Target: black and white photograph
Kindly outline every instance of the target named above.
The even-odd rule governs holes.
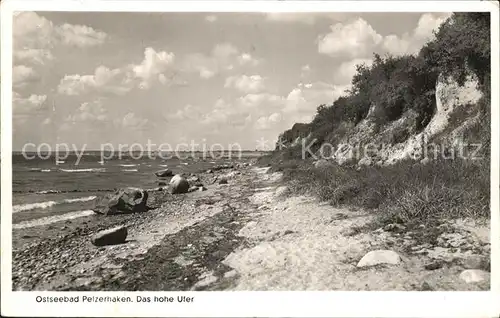
[[[361,5],[356,12],[199,12],[15,11],[12,17],[12,150],[2,160],[11,155],[11,210],[2,208],[2,223],[12,219],[11,291],[135,292],[152,291],[491,291],[491,153],[492,124],[492,86],[492,65],[491,12],[452,11],[368,12]],[[8,175],[2,161],[2,178]]]

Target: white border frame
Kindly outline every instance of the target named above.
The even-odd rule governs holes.
[[[340,316],[345,317],[401,317],[405,316],[416,317],[491,317],[500,315],[500,305],[496,304],[500,298],[500,264],[499,161],[500,157],[499,122],[499,35],[499,3],[482,1],[278,1],[143,1],[132,0],[114,1],[79,0],[46,1],[3,0],[1,4],[2,59],[1,132],[1,211],[1,229],[3,233],[1,243],[1,316],[66,316],[71,317],[98,316],[149,317],[153,316],[190,317],[200,316],[225,317],[303,317],[307,316],[322,317]],[[132,303],[117,304],[109,303],[84,304],[54,303],[36,303],[35,296],[85,295],[102,296],[104,292],[75,293],[41,292],[13,292],[11,276],[12,246],[12,216],[10,212],[12,205],[12,172],[11,168],[12,130],[12,11],[64,11],[171,12],[359,12],[361,7],[363,12],[453,12],[482,11],[491,13],[491,57],[491,68],[492,102],[491,141],[491,199],[492,221],[491,226],[491,288],[491,292],[105,292],[108,296],[167,295],[175,297],[183,295],[196,297],[193,304],[173,303],[169,304],[153,303],[144,304]]]

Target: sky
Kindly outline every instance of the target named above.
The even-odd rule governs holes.
[[[330,104],[348,89],[357,63],[370,64],[373,53],[399,55],[416,53],[433,35],[433,31],[451,14],[447,13],[139,13],[77,12],[17,12],[14,17],[13,34],[13,150],[21,150],[26,143],[55,145],[64,143],[82,149],[99,149],[106,143],[115,147],[135,144],[167,144],[174,148],[183,144],[212,147],[215,143],[226,149],[235,144],[248,150],[273,148],[279,134],[297,122],[309,122],[320,104]]]

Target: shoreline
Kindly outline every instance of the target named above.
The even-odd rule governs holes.
[[[269,168],[250,167],[218,171],[213,174],[200,174],[208,191],[177,195],[171,195],[161,191],[150,192],[150,204],[157,208],[144,213],[103,217],[92,216],[58,225],[33,234],[33,228],[26,231],[14,231],[13,290],[122,291],[256,290],[489,290],[489,280],[476,283],[466,283],[459,276],[467,268],[485,268],[485,254],[489,258],[489,237],[475,236],[470,224],[462,223],[462,230],[455,224],[444,224],[439,235],[447,243],[430,247],[421,241],[418,229],[408,229],[400,232],[382,229],[358,231],[359,227],[372,221],[375,216],[369,211],[353,208],[335,208],[310,196],[290,197],[279,172],[269,173]],[[88,241],[93,233],[117,225],[127,225],[129,232],[128,243],[97,248]],[[397,265],[379,265],[365,269],[355,266],[367,252],[379,249],[390,249],[398,253],[403,261]],[[210,184],[205,181],[216,176],[232,174],[228,185]],[[451,246],[459,239],[468,244],[457,248]],[[21,238],[28,232],[40,238]]]

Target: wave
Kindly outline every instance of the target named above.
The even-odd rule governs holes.
[[[62,164],[66,162],[63,160],[56,160],[57,165],[58,164]]]
[[[78,198],[72,199],[67,199],[60,201],[48,201],[36,203],[22,204],[13,206],[13,213],[15,213],[32,210],[37,209],[47,209],[55,205],[79,202],[87,202],[96,199],[96,196],[89,196],[87,197]]]
[[[119,164],[119,166],[126,167],[133,167],[138,165],[136,164]]]
[[[167,167],[169,166],[165,164],[161,164],[158,166],[163,167]]]
[[[45,190],[36,192],[34,193],[38,194],[49,194],[60,193],[63,191],[57,190]]]
[[[73,219],[81,217],[89,216],[96,213],[91,210],[84,210],[82,211],[77,211],[64,214],[37,219],[14,224],[12,226],[13,229],[19,229],[45,225],[61,221]]]
[[[41,172],[51,172],[51,169],[42,169]]]
[[[107,170],[104,168],[89,168],[87,169],[59,169],[60,171],[67,172],[103,172]]]
[[[45,209],[53,206],[57,204],[57,202],[55,201],[45,201],[47,202],[34,203],[18,205],[14,205],[13,208],[13,213],[36,209]]]
[[[123,169],[120,171],[125,172],[136,172],[139,170],[137,169]]]

